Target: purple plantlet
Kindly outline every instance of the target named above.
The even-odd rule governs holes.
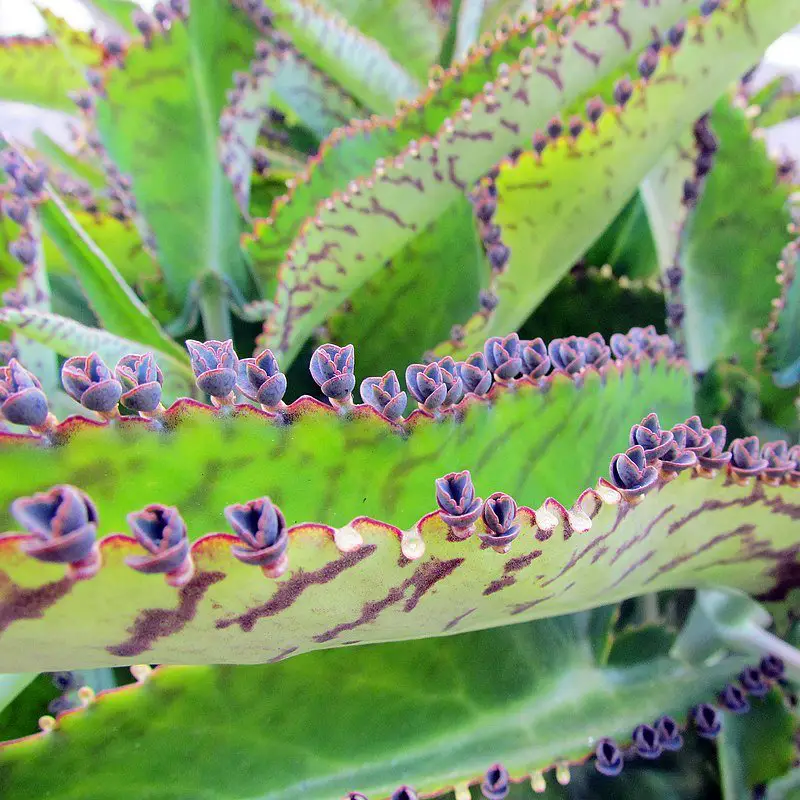
[[[431,413],[437,412],[445,401],[449,390],[443,381],[442,371],[437,361],[427,365],[413,364],[406,369],[406,383],[409,393],[417,402],[421,410]]]
[[[479,396],[487,395],[492,383],[492,375],[488,368],[484,354],[479,351],[468,356],[466,360],[456,364],[456,370],[462,382],[464,391]]]
[[[732,440],[730,447],[731,456],[730,469],[732,473],[742,479],[748,478],[760,474],[768,465],[767,459],[761,457],[759,439],[755,436]]]
[[[402,391],[400,383],[394,370],[390,370],[381,377],[369,377],[363,380],[360,387],[360,394],[363,401],[376,410],[392,422],[402,421],[408,400],[406,392]]]
[[[347,800],[369,800],[364,794],[357,792],[352,792],[347,795]]]
[[[729,684],[719,693],[719,704],[733,713],[740,714],[744,714],[750,710],[750,705],[747,700],[744,691],[734,684]]]
[[[18,261],[26,267],[29,267],[35,264],[37,257],[37,245],[34,239],[27,234],[23,234],[19,239],[13,241],[8,245],[8,249],[11,255]]]
[[[320,388],[323,394],[337,407],[347,407],[352,405],[352,392],[355,387],[354,364],[354,346],[350,344],[342,348],[332,344],[324,344],[317,348],[311,358],[310,367],[311,375]]]
[[[699,10],[701,16],[706,17],[710,16],[715,11],[720,7],[720,0],[704,0],[701,4]]]
[[[699,187],[696,180],[691,178],[685,180],[683,184],[682,198],[681,203],[688,208],[692,208],[694,207],[699,196]]]
[[[490,245],[498,243],[500,241],[502,233],[500,226],[495,224],[486,225],[481,227],[481,236],[483,244],[488,247]]]
[[[493,372],[495,379],[499,382],[504,382],[512,380],[518,376],[522,370],[521,344],[517,333],[512,333],[505,337],[491,337],[485,342],[484,353],[488,368]]]
[[[47,492],[17,499],[12,503],[10,511],[17,522],[31,534],[31,538],[22,544],[22,548],[26,553],[43,562],[67,564],[72,577],[77,580],[92,577],[100,567],[100,554],[96,543],[98,516],[95,506],[87,494],[70,485],[54,486]]]
[[[629,446],[639,445],[644,449],[645,457],[648,464],[652,464],[663,456],[669,449],[674,437],[671,431],[661,430],[657,414],[651,413],[646,416],[640,424],[633,425],[630,431],[629,440]]]
[[[587,101],[586,106],[586,114],[588,119],[592,126],[596,125],[602,115],[605,108],[605,105],[603,101],[600,97],[594,97]]]
[[[537,337],[532,340],[522,342],[521,356],[522,360],[522,371],[525,375],[534,380],[542,378],[549,372],[551,365],[551,360],[546,346],[542,338]]]
[[[718,711],[712,706],[704,703],[699,705],[692,709],[691,714],[698,735],[707,739],[715,739],[721,731],[722,727],[722,718]]]
[[[693,127],[693,133],[696,144],[702,153],[713,155],[719,149],[719,142],[716,136],[713,132],[710,126],[710,114],[703,114],[695,123]]]
[[[510,791],[510,782],[507,770],[501,764],[497,763],[488,769],[480,786],[481,793],[486,800],[504,800],[508,795]]]
[[[654,727],[658,735],[659,742],[663,750],[675,752],[681,749],[683,745],[683,738],[676,722],[672,717],[665,715],[658,718],[654,723]]]
[[[710,172],[714,164],[715,159],[714,154],[706,152],[701,152],[695,161],[695,174],[697,178],[703,178]]]
[[[491,312],[496,309],[499,303],[499,299],[496,294],[491,291],[485,290],[481,290],[479,293],[479,305],[484,312]]]
[[[159,1],[154,6],[152,10],[153,16],[158,24],[163,28],[168,27],[173,15],[170,10],[164,2]]]
[[[483,533],[479,533],[479,537],[483,542],[499,552],[506,552],[510,545],[519,534],[520,530],[520,525],[514,523],[517,512],[517,505],[513,498],[501,492],[494,492],[484,503],[481,516],[487,530]]]
[[[260,404],[264,410],[273,413],[284,406],[283,400],[287,387],[287,380],[285,374],[281,372],[277,360],[271,350],[265,349],[252,358],[240,359],[237,366],[237,373],[236,386],[241,393],[249,399]]]
[[[570,376],[578,375],[586,366],[586,354],[579,345],[578,337],[574,336],[563,338],[558,338],[551,341],[548,346],[548,353],[554,369]]]
[[[242,504],[231,505],[225,508],[224,513],[228,522],[245,546],[231,546],[232,553],[240,562],[261,567],[266,576],[276,578],[283,574],[288,567],[288,557],[286,553],[289,541],[285,519],[280,509],[271,502],[270,498],[265,497]]]
[[[722,469],[732,461],[732,452],[724,450],[727,436],[727,432],[725,427],[721,425],[716,425],[705,430],[711,441],[709,449],[704,454],[698,454],[700,465],[703,468],[710,471]]]
[[[97,413],[106,418],[113,418],[119,415],[118,405],[124,388],[97,353],[94,352],[85,357],[80,356],[69,358],[62,367],[61,376],[63,386],[67,394],[86,408]]]
[[[132,20],[135,27],[139,31],[143,38],[147,47],[151,46],[155,26],[155,22],[153,18],[141,9],[136,9],[132,15]]]
[[[170,8],[175,15],[184,20],[188,19],[189,11],[189,0],[169,0]]]
[[[615,84],[613,90],[613,97],[616,104],[619,109],[623,109],[630,99],[633,93],[633,84],[627,76],[618,80]]]
[[[617,454],[611,459],[610,470],[611,482],[628,502],[636,502],[649,490],[655,485],[658,477],[658,472],[656,468],[647,464],[644,449],[639,445],[635,445],[627,450],[624,454]]]
[[[615,357],[619,359],[632,358],[637,358],[642,354],[635,343],[631,341],[627,335],[618,333],[613,333],[610,339],[610,348]]]
[[[672,474],[676,474],[694,466],[697,464],[697,457],[695,453],[685,448],[687,437],[687,429],[685,425],[675,425],[671,431],[673,439],[666,451],[660,456],[660,469],[665,472]]]
[[[230,405],[233,401],[233,391],[237,378],[238,358],[233,348],[232,339],[223,341],[213,340],[202,342],[187,339],[186,344],[198,388],[210,396],[215,405]]]
[[[490,196],[481,197],[475,208],[475,214],[480,221],[484,223],[489,223],[494,215],[497,206],[494,198]]]
[[[271,165],[271,163],[265,148],[257,147],[252,152],[252,156],[253,168],[256,173],[263,176],[267,173]]]
[[[91,94],[87,91],[76,91],[70,93],[70,97],[78,108],[85,113],[92,111],[94,107],[94,100]]]
[[[126,557],[125,563],[136,571],[148,574],[165,574],[168,583],[176,587],[183,586],[191,579],[194,569],[190,555],[190,546],[184,521],[176,508],[157,504],[151,504],[141,511],[132,513],[127,516],[128,523],[134,535],[142,547],[148,551],[148,555]]]
[[[638,60],[637,67],[640,77],[645,81],[649,80],[654,73],[658,65],[659,59],[659,50],[653,46],[649,46],[641,55]]]
[[[746,667],[739,675],[739,680],[741,685],[748,694],[756,698],[764,697],[769,691],[769,685],[764,681],[760,670],[756,667]]]
[[[622,772],[624,764],[624,760],[622,752],[614,741],[607,738],[603,738],[598,743],[595,750],[595,768],[602,774],[609,777],[616,777]]]
[[[765,478],[774,482],[778,482],[788,475],[788,473],[797,467],[797,463],[790,457],[788,446],[785,441],[780,440],[773,442],[769,442],[762,447],[761,456],[767,461],[767,465],[763,472]]]
[[[580,117],[576,116],[572,116],[568,122],[568,131],[573,140],[577,139],[583,131],[584,124]]]
[[[34,195],[38,195],[44,188],[48,175],[48,170],[46,165],[40,163],[33,166],[25,166],[19,173],[17,179],[27,191]]]
[[[761,673],[767,678],[771,680],[779,680],[783,678],[785,674],[785,665],[782,659],[772,654],[768,654],[761,659],[759,666]]]
[[[12,358],[6,366],[0,367],[0,413],[10,423],[41,430],[54,428],[55,420],[50,416],[47,399],[37,378],[23,367],[16,359]]]
[[[510,255],[510,248],[499,242],[492,245],[488,248],[487,254],[492,270],[496,272],[502,272],[507,265]]]
[[[685,442],[682,446],[683,449],[693,452],[699,456],[704,454],[711,448],[712,444],[711,436],[703,427],[700,418],[696,415],[686,420],[685,424],[681,425],[676,425],[673,429],[674,435],[677,428],[682,428],[684,431]]]
[[[546,136],[541,131],[537,131],[533,134],[532,141],[532,148],[538,160],[539,159],[546,148],[548,141]]]
[[[666,38],[671,47],[676,48],[680,46],[685,36],[686,30],[686,22],[683,19],[667,30]]]
[[[418,800],[418,795],[414,790],[407,786],[401,786],[390,795],[390,800]]]
[[[632,734],[632,741],[635,752],[641,757],[645,759],[652,760],[658,758],[662,753],[662,746],[657,731],[649,725],[645,724],[640,724],[634,730]]]
[[[789,479],[791,485],[800,484],[800,445],[794,445],[789,451],[789,460],[796,465],[790,470]]]
[[[452,357],[446,356],[438,361],[441,372],[443,382],[447,390],[445,398],[442,404],[442,408],[449,408],[459,403],[463,397],[464,393],[463,384],[459,375],[455,361]]]
[[[51,682],[55,688],[62,692],[67,692],[79,688],[82,682],[82,675],[73,671],[59,671],[51,674]]]
[[[466,470],[458,473],[451,473],[436,480],[436,498],[442,520],[451,530],[457,538],[464,539],[471,535],[474,525],[481,513],[482,505],[482,499],[476,496],[470,473]]]
[[[123,389],[120,401],[124,407],[145,416],[157,414],[164,411],[161,403],[163,380],[163,375],[151,352],[143,355],[136,355],[132,354],[124,356],[119,360],[115,368],[115,374]]]
[[[606,344],[604,339],[600,333],[595,332],[586,337],[578,337],[577,342],[578,349],[584,354],[587,366],[591,366],[598,368],[605,366],[611,360],[611,350]]]
[[[547,123],[546,130],[549,139],[555,141],[560,137],[564,129],[563,122],[558,117],[554,117]]]

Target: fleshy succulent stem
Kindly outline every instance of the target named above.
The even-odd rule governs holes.
[[[33,433],[41,435],[50,434],[54,432],[58,425],[58,419],[51,411],[41,426],[31,426],[31,430]]]
[[[215,408],[220,408],[229,407],[235,405],[235,396],[232,391],[228,396],[220,398],[212,396],[211,401]]]
[[[146,419],[151,420],[159,420],[163,417],[166,410],[163,404],[159,403],[157,407],[153,411],[149,412],[139,412],[139,416]]]
[[[210,340],[224,341],[232,338],[231,320],[227,295],[219,281],[209,278],[202,282],[199,300],[199,306],[205,337]]]
[[[120,418],[120,413],[118,408],[115,408],[110,411],[105,412],[101,411],[96,412],[103,420],[110,421]]]
[[[77,581],[90,579],[96,575],[102,565],[102,561],[99,546],[95,544],[87,558],[70,563],[67,568],[67,572],[72,579]]]
[[[348,414],[355,408],[351,393],[341,400],[332,398],[328,398],[332,406],[341,414]]]

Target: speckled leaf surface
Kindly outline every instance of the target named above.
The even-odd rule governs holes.
[[[187,23],[175,22],[167,37],[158,35],[148,50],[141,41],[132,43],[125,57],[124,68],[109,67],[105,78],[106,98],[97,103],[97,125],[108,151],[123,173],[130,175],[139,210],[154,233],[167,287],[175,300],[181,305],[192,281],[205,272],[228,275],[243,289],[246,285],[246,270],[239,246],[241,220],[230,183],[223,173],[218,157],[219,119],[234,71],[246,70],[254,52],[255,33],[246,18],[226,0],[211,0],[195,5]]]
[[[706,700],[744,665],[743,658],[727,658],[710,667],[691,667],[669,659],[650,661],[630,669],[606,669],[596,666],[579,618],[553,620],[448,638],[321,653],[275,665],[249,668],[169,667],[156,670],[144,684],[102,694],[90,708],[60,717],[56,731],[11,743],[0,750],[0,789],[7,800],[48,794],[54,800],[105,800],[111,784],[118,800],[137,800],[157,785],[159,800],[245,800],[331,799],[358,790],[373,798],[385,798],[404,782],[427,797],[463,782],[477,782],[491,763],[500,759],[516,780],[557,760],[585,759],[591,739],[615,735],[623,742],[636,724],[668,712],[683,720],[690,704]]]
[[[355,292],[338,312],[327,321],[326,328],[331,340],[354,343],[358,354],[359,368],[367,375],[381,375],[388,369],[395,369],[398,375],[403,373],[407,364],[419,361],[423,354],[449,335],[451,326],[466,318],[476,305],[479,291],[488,284],[489,266],[476,234],[473,210],[467,198],[460,198],[426,230],[416,237],[372,278]],[[408,331],[414,331],[414,336],[409,339]]]
[[[487,83],[496,79],[499,67],[517,62],[524,51],[530,51],[534,29],[540,26],[547,32],[547,50],[535,60],[539,70],[529,77],[530,95],[543,101],[532,105],[533,118],[526,121],[516,136],[506,129],[494,133],[504,140],[495,148],[484,142],[492,151],[476,176],[484,172],[513,148],[529,146],[531,130],[565,107],[581,112],[586,94],[609,82],[624,65],[631,65],[637,49],[647,45],[652,35],[651,25],[667,28],[687,11],[674,0],[667,5],[649,10],[642,21],[634,16],[638,11],[628,4],[621,12],[601,10],[602,25],[592,25],[593,14],[585,11],[567,11],[574,25],[569,48],[557,48],[554,32],[565,11],[552,11],[491,37],[484,47],[444,72],[424,93],[393,118],[365,121],[334,133],[321,146],[317,157],[311,160],[305,174],[298,174],[295,189],[275,204],[269,217],[258,222],[247,248],[263,292],[268,296],[274,295],[278,269],[304,223],[321,203],[337,192],[347,192],[352,182],[372,171],[378,158],[389,159],[402,153],[409,144],[435,135],[445,121],[457,115],[462,105],[483,91]],[[566,88],[563,97],[553,90],[553,74]],[[598,52],[604,55],[596,67],[593,58]],[[449,203],[445,200],[438,210],[440,214]]]
[[[585,68],[586,54],[565,48],[547,78],[542,76],[543,64],[513,65],[492,92],[476,99],[469,108],[458,113],[437,139],[419,142],[400,157],[377,166],[370,176],[353,184],[346,197],[340,196],[318,207],[316,215],[304,226],[279,271],[275,310],[265,329],[267,343],[281,353],[292,356],[324,316],[370,276],[446,206],[453,196],[463,191],[501,156],[530,135],[530,129],[545,123],[548,117],[591,87],[597,78]],[[707,26],[714,28],[714,36],[687,37],[687,42],[671,59],[672,78],[664,83],[667,94],[679,99],[686,122],[701,110],[771,39],[800,14],[800,4],[782,4],[774,10],[767,0],[761,13],[748,16],[733,9],[717,12]],[[624,22],[640,36],[651,35],[651,24],[669,21],[676,8],[669,2],[647,12],[634,8]],[[586,36],[595,31],[597,49],[609,45],[608,63],[622,60],[628,38],[599,25],[587,30]],[[630,188],[612,210],[618,211],[630,193]],[[671,136],[677,134],[680,117],[672,123]],[[626,154],[633,161],[638,150]],[[529,100],[535,90],[537,102]],[[705,80],[695,80],[700,71]],[[514,320],[508,316],[504,328]]]
[[[755,366],[758,348],[752,332],[765,326],[777,293],[775,265],[788,241],[787,227],[791,219],[787,203],[789,188],[777,183],[775,164],[768,157],[764,143],[753,138],[745,114],[723,100],[715,106],[710,122],[721,144],[695,212],[689,216],[680,257],[685,272],[681,295],[686,309],[683,325],[689,358],[696,371],[706,370],[716,358],[735,356],[741,365],[750,370]]]
[[[386,0],[378,5],[372,0],[324,0],[324,6],[339,14],[352,26],[382,45],[393,59],[414,77],[423,82],[427,80],[428,68],[435,62],[439,52],[443,35],[442,25],[436,18],[429,0]]]
[[[75,107],[68,92],[85,89],[86,83],[82,64],[73,60],[52,40],[20,37],[0,38],[0,99],[21,102],[73,113]],[[94,55],[96,62],[100,62],[102,55],[100,48],[95,48]]]

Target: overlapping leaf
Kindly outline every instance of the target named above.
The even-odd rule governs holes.
[[[70,775],[70,780],[57,783],[58,800],[101,800],[122,769],[129,778],[114,784],[118,800],[138,798],[156,783],[162,800],[191,796],[220,800],[308,798],[312,800],[342,797],[356,788],[371,797],[384,797],[404,783],[428,797],[465,782],[477,782],[491,763],[501,760],[516,780],[561,760],[584,759],[588,741],[607,735],[627,739],[635,725],[667,712],[684,719],[689,704],[706,700],[743,666],[741,658],[727,658],[711,667],[691,667],[665,657],[623,670],[596,667],[581,616],[449,638],[317,654],[278,665],[254,668],[196,667],[159,668],[141,685],[103,694],[90,709],[62,716],[55,731],[7,745],[0,752],[0,787],[8,800],[37,795],[56,785],[56,775]],[[91,752],[92,769],[82,768]]]
[[[402,157],[378,166],[370,177],[353,185],[346,197],[337,197],[322,205],[294,243],[280,272],[275,312],[266,330],[268,343],[281,352],[292,356],[325,314],[363,282],[427,223],[438,215],[457,192],[462,192],[503,153],[513,148],[534,125],[543,124],[549,116],[597,82],[585,68],[586,55],[564,47],[555,75],[542,76],[543,62],[512,67],[493,90],[455,118],[438,139],[418,143]],[[716,34],[684,46],[672,58],[670,67],[676,75],[664,85],[684,101],[687,88],[703,87],[696,94],[692,91],[682,108],[687,120],[708,102],[761,46],[798,14],[798,9],[783,4],[776,13],[764,13],[746,23],[743,16],[721,10],[714,22]],[[601,64],[610,67],[622,61],[629,38],[620,36],[618,29],[599,25],[586,29],[586,38],[604,53]],[[668,22],[678,9],[665,2],[645,14],[631,9],[627,32],[632,38],[651,36],[651,23]],[[704,82],[693,78],[700,68],[706,71]],[[529,101],[535,88],[537,103]],[[620,208],[629,191],[614,209]],[[649,115],[651,124],[659,124]]]

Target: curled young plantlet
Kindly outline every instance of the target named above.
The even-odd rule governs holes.
[[[762,479],[773,483],[773,485],[778,485],[788,474],[797,467],[797,463],[791,458],[788,446],[786,442],[782,441],[769,442],[762,447],[761,456],[766,460],[767,464],[762,473]]]
[[[782,659],[772,654],[768,654],[762,658],[759,664],[759,668],[762,674],[768,679],[777,681],[783,678],[785,674],[785,665]]]
[[[727,437],[727,432],[725,427],[721,425],[716,425],[705,430],[709,437],[711,443],[707,451],[703,453],[698,453],[698,459],[702,469],[712,472],[722,469],[730,463],[732,459],[732,452],[724,450]],[[691,421],[697,417],[687,420],[687,425]]]
[[[673,432],[661,430],[658,416],[652,412],[638,424],[633,425],[630,432],[629,442],[630,446],[639,445],[644,449],[645,458],[648,464],[652,464],[665,454],[673,441]]]
[[[350,344],[342,348],[333,344],[323,344],[315,350],[310,362],[310,370],[313,378],[332,405],[338,408],[347,408],[352,406],[352,392],[355,387],[354,364],[354,346]]]
[[[418,800],[418,795],[414,790],[407,786],[401,786],[391,794],[390,800]]]
[[[683,739],[676,721],[670,716],[665,715],[658,718],[654,724],[655,730],[657,731],[660,744],[663,750],[674,752],[680,750],[683,745]]]
[[[67,564],[70,576],[76,580],[92,578],[98,571],[101,564],[100,552],[96,542],[98,516],[94,504],[86,494],[71,485],[54,486],[47,492],[17,499],[11,505],[11,514],[32,536],[21,545],[24,551],[40,561]]]
[[[245,546],[233,546],[231,549],[234,556],[243,563],[259,566],[267,577],[276,578],[283,574],[288,567],[287,549],[289,540],[284,516],[281,511],[267,496],[241,504],[237,504],[226,507],[224,511],[226,519]]]
[[[645,493],[655,485],[658,477],[658,472],[656,468],[647,464],[644,448],[639,445],[632,446],[623,454],[617,454],[611,459],[610,470],[611,482],[627,501],[631,503],[639,502]]]
[[[61,376],[64,389],[70,396],[86,408],[109,420],[119,415],[118,405],[123,391],[122,385],[95,351],[86,357],[78,356],[67,359],[62,368]]]
[[[20,225],[25,225],[30,212],[30,204],[23,198],[11,195],[2,199],[2,213],[9,217],[13,221]]]
[[[231,339],[223,341],[213,340],[202,342],[187,339],[186,344],[198,388],[210,396],[215,406],[231,405],[234,401],[233,389],[236,384],[238,360]]]
[[[487,800],[504,800],[508,795],[510,791],[510,785],[509,774],[502,764],[496,763],[488,769],[481,784],[480,789],[483,796]]]
[[[761,473],[768,465],[767,459],[761,457],[759,441],[756,435],[739,439],[734,439],[729,449],[732,455],[729,467],[731,474],[741,480],[746,480]]]
[[[479,538],[496,551],[502,553],[507,552],[511,543],[519,536],[520,524],[513,524],[517,513],[517,505],[513,498],[501,492],[495,492],[484,503],[481,516],[487,530],[479,534]]]
[[[0,367],[0,413],[9,423],[28,426],[36,432],[42,432],[53,429],[57,423],[56,419],[49,411],[47,399],[37,378],[23,367],[16,359],[12,357],[7,366]]]
[[[586,337],[578,337],[578,348],[584,355],[586,361],[586,365],[598,368],[605,366],[611,360],[611,351],[600,333],[593,333]]]
[[[502,383],[512,380],[518,376],[522,370],[521,344],[517,333],[512,333],[505,337],[491,337],[485,342],[484,353],[488,367],[493,372],[495,380]]]
[[[674,475],[697,464],[697,455],[691,450],[686,448],[687,430],[686,425],[674,425],[671,431],[673,438],[668,447],[661,457],[659,466],[662,472],[668,475]]]
[[[695,707],[691,712],[691,717],[698,735],[707,739],[715,739],[721,731],[722,727],[722,718],[718,711],[711,704],[702,703]]]
[[[624,761],[623,755],[620,749],[614,741],[608,738],[604,738],[599,741],[595,750],[595,768],[602,774],[609,777],[613,777],[617,776],[623,771]]]
[[[406,384],[409,392],[416,401],[421,410],[430,413],[435,413],[444,405],[448,392],[448,388],[444,381],[441,368],[437,362],[433,362],[427,365],[417,364],[410,364],[406,370]]]
[[[558,338],[551,341],[548,346],[548,353],[554,369],[571,376],[578,374],[586,367],[586,355],[580,347],[576,335],[564,338]]]
[[[632,743],[636,754],[645,759],[652,760],[658,758],[661,754],[663,749],[657,732],[652,726],[645,724],[640,724],[634,730],[632,734]]]
[[[475,352],[456,365],[457,372],[462,382],[465,392],[480,396],[485,396],[492,385],[492,375],[488,367],[484,354],[480,352]]]
[[[481,513],[482,499],[476,496],[470,473],[466,470],[458,473],[452,473],[436,480],[436,497],[443,522],[449,526],[453,535],[459,539],[466,539],[472,534],[474,525]]]
[[[532,340],[528,341],[522,343],[522,371],[528,377],[534,380],[541,378],[547,375],[551,367],[551,361],[548,351],[547,346],[541,338],[537,337]]]
[[[761,673],[758,667],[747,666],[739,675],[739,681],[744,690],[750,695],[757,698],[764,697],[769,691],[769,685],[764,681]]]
[[[699,456],[704,454],[709,451],[712,445],[712,440],[710,435],[703,427],[699,416],[692,416],[682,425],[677,425],[672,428],[673,436],[678,439],[677,429],[683,428],[683,435],[686,441],[681,445],[682,449],[692,452]]]
[[[742,689],[734,684],[728,684],[719,695],[719,702],[721,706],[735,714],[744,714],[750,710],[750,706]]]
[[[285,374],[281,372],[276,358],[271,350],[265,349],[252,358],[240,359],[238,363],[236,386],[243,395],[249,399],[260,404],[263,410],[274,413],[284,406],[283,400],[287,387],[287,380]]]
[[[448,408],[454,406],[463,398],[464,392],[463,384],[459,375],[453,357],[447,356],[438,361],[442,377],[442,381],[447,390],[444,400],[442,404],[442,408]]]
[[[30,267],[36,262],[37,254],[37,248],[35,240],[26,234],[23,234],[20,238],[10,243],[8,249],[10,254],[25,267]]]
[[[381,377],[369,377],[363,380],[360,387],[360,393],[363,401],[376,410],[393,423],[401,421],[408,402],[407,394],[402,390],[396,374],[394,370],[390,370]]]
[[[127,516],[128,523],[137,540],[151,555],[133,556],[126,558],[125,563],[137,571],[148,574],[164,574],[168,584],[177,587],[185,585],[192,577],[194,570],[189,551],[190,547],[185,524],[177,509],[159,504],[151,504],[141,511],[132,513]]]
[[[163,375],[154,358],[152,352],[141,355],[130,354],[122,357],[118,362],[115,368],[115,374],[124,390],[120,398],[121,405],[146,417],[162,414],[165,409],[161,403],[163,380]]]

